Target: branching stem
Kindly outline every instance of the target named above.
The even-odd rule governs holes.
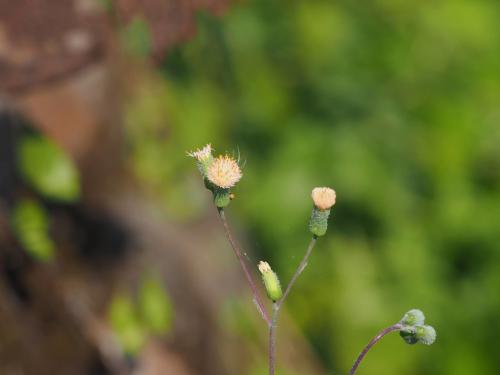
[[[283,295],[277,302],[273,303],[273,311],[272,316],[271,323],[269,327],[269,375],[274,375],[275,371],[276,353],[275,355],[276,347],[276,332],[278,315],[281,308],[286,298],[287,297],[296,281],[307,265],[308,260],[317,241],[317,236],[314,235],[311,240],[304,256],[287,286]]]
[[[224,227],[225,234],[230,243],[233,250],[242,268],[253,295],[254,301],[262,317],[267,323],[269,330],[269,375],[275,375],[276,351],[276,333],[278,314],[284,302],[298,278],[307,265],[310,256],[317,240],[317,236],[313,236],[309,244],[305,254],[287,286],[283,295],[280,299],[273,304],[272,317],[270,318],[264,306],[257,290],[256,285],[248,268],[242,252],[232,235],[223,208],[218,208],[218,212]]]

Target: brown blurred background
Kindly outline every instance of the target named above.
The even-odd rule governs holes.
[[[126,151],[121,114],[127,99],[142,82],[155,79],[155,64],[162,61],[170,48],[192,37],[196,33],[195,12],[201,8],[220,16],[228,4],[224,1],[197,1],[123,0],[109,4],[92,0],[58,1],[0,1],[0,39],[1,181],[2,185],[0,255],[1,278],[0,297],[0,374],[221,374],[238,373],[247,360],[235,341],[221,330],[214,311],[229,289],[234,293],[242,287],[237,269],[222,270],[198,250],[215,241],[220,245],[211,249],[224,254],[227,250],[213,215],[189,229],[179,226],[157,214],[155,206],[140,191],[125,163]],[[126,352],[108,323],[109,303],[117,290],[132,292],[138,288],[142,273],[151,269],[151,265],[171,297],[176,316],[168,334],[145,338],[140,355]],[[17,148],[22,137],[33,133],[40,134],[54,141],[75,161],[80,172],[81,197],[68,203],[45,197],[27,186],[20,175]],[[50,232],[57,249],[57,257],[48,263],[39,263],[24,252],[9,223],[18,202],[23,199],[36,199],[47,211],[51,223]],[[121,33],[138,16],[151,32],[151,47],[146,56],[139,56],[123,47]]]

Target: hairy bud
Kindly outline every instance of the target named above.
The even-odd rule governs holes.
[[[266,262],[261,261],[258,266],[260,273],[261,271],[263,281],[268,295],[270,299],[274,302],[278,301],[282,296],[282,291],[280,283],[278,278],[276,274],[272,270],[269,264]]]

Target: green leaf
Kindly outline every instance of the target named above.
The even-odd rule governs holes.
[[[133,302],[129,296],[122,294],[118,294],[112,300],[109,313],[109,318],[113,329],[117,335],[119,341],[124,351],[128,354],[134,356],[141,350],[146,340],[146,332],[139,319],[134,308]]]
[[[143,323],[153,334],[163,334],[170,330],[172,323],[172,305],[169,297],[158,278],[148,277],[143,281],[139,296],[139,306]]]
[[[68,202],[73,202],[79,198],[80,190],[79,174],[72,160],[54,143],[45,137],[39,136],[26,136],[21,139],[19,146],[19,160],[21,172],[28,183],[32,186],[40,193],[50,198]]]
[[[20,201],[14,208],[12,219],[12,224],[17,237],[19,241],[27,252],[37,260],[46,261],[51,259],[54,254],[54,245],[48,234],[49,228],[49,220],[47,214],[41,205],[32,200],[25,199]]]

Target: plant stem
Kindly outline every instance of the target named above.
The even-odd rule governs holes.
[[[245,276],[252,291],[255,303],[262,317],[266,322],[269,328],[269,375],[274,375],[275,373],[276,353],[276,332],[278,315],[281,307],[296,281],[307,265],[308,260],[317,241],[317,236],[313,236],[310,242],[303,258],[291,279],[282,297],[279,301],[273,303],[272,317],[270,318],[261,300],[257,290],[256,285],[249,271],[241,250],[233,238],[223,208],[218,208],[218,212],[224,227],[225,233],[238,260],[244,272]]]
[[[257,290],[256,285],[249,271],[241,250],[238,245],[233,238],[226,218],[225,213],[223,208],[218,208],[218,212],[224,227],[225,233],[238,260],[242,268],[249,285],[252,292],[254,301],[262,317],[266,322],[269,328],[272,324],[271,320],[263,304],[259,294]]]
[[[297,279],[303,271],[307,265],[308,260],[315,245],[318,237],[314,235],[311,240],[309,244],[305,254],[302,260],[291,279],[282,297],[278,301],[273,303],[272,318],[269,327],[269,375],[274,375],[275,371],[276,353],[275,355],[276,347],[276,335],[277,323],[278,315],[284,301],[290,292]]]
[[[383,337],[389,333],[393,331],[400,330],[402,326],[399,322],[383,330],[369,342],[359,355],[351,369],[349,375],[355,375],[357,369],[359,365],[370,349]]]
[[[279,311],[283,303],[290,292],[292,288],[296,281],[307,265],[308,260],[315,245],[318,237],[314,234],[309,244],[306,252],[302,260],[291,279],[282,297],[276,304]]]
[[[271,324],[269,328],[269,375],[275,375],[276,349],[276,335],[277,321],[279,310],[277,303],[273,303],[273,308],[272,315]]]

